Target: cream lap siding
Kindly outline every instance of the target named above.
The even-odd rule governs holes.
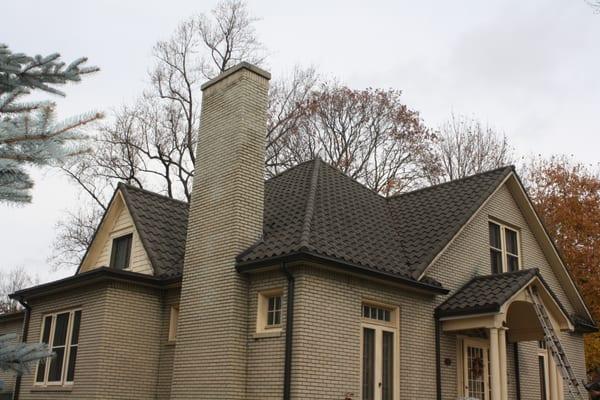
[[[110,230],[110,234],[108,238],[105,242],[96,261],[91,263],[91,265],[98,266],[109,266],[111,257],[112,241],[115,238],[126,234],[133,233],[130,260],[130,271],[152,275],[153,271],[148,257],[138,234],[134,226],[133,220],[127,208],[123,207],[114,222],[114,224]]]
[[[457,238],[429,269],[427,275],[436,279],[453,292],[474,276],[487,274],[491,272],[488,235],[488,222],[490,216],[520,228],[522,268],[539,268],[543,277],[565,307],[568,313],[573,313],[573,308],[523,216],[507,187],[502,186],[476,215]],[[523,400],[540,399],[539,390],[537,356],[537,342],[521,342],[519,348],[522,396]],[[449,358],[453,364],[449,367],[442,364],[442,378],[444,399],[453,399],[457,398],[456,365],[456,336],[444,334],[441,342],[442,360]],[[585,379],[584,347],[581,335],[575,335],[560,333],[569,358],[579,378]],[[514,366],[511,344],[508,355],[509,391],[512,399],[516,398],[515,391]],[[441,296],[437,301],[442,302],[446,297]]]
[[[8,343],[16,343],[21,340],[23,322],[22,318],[12,319],[4,321],[0,320],[0,336],[8,334],[15,334],[18,336],[13,340]],[[0,398],[2,398],[1,394],[6,393],[13,392],[16,374],[11,371],[4,371],[0,370],[0,380],[4,382],[4,385],[2,389],[0,389]]]

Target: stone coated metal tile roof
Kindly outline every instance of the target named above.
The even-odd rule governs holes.
[[[238,256],[238,263],[246,265],[292,254],[305,253],[325,257],[372,270],[416,280],[435,256],[451,239],[511,171],[511,167],[502,168],[459,180],[403,194],[386,199],[317,158],[298,165],[265,182],[265,202],[263,238]],[[157,275],[166,277],[180,275],[183,268],[188,204],[127,185],[121,185],[128,206]]]
[[[437,307],[436,314],[440,317],[444,317],[460,315],[485,313],[498,311],[502,305],[521,289],[535,276],[539,276],[538,269],[533,268],[513,272],[475,277]]]
[[[137,230],[157,277],[171,277],[180,275],[183,269],[183,259],[185,251],[188,211],[188,204],[145,190],[128,185],[120,184],[119,189],[122,193]]]

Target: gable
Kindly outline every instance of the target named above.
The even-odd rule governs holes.
[[[541,275],[566,309],[569,314],[577,314],[590,317],[586,307],[560,259],[557,255],[553,254],[554,248],[545,235],[544,229],[529,205],[527,197],[515,175],[512,175],[493,193],[451,242],[446,249],[439,254],[426,272],[428,276],[438,280],[447,288],[455,290],[476,275],[486,275],[491,273],[488,224],[491,218],[518,229],[520,235],[521,268],[538,268]]]
[[[110,204],[84,259],[78,273],[89,271],[95,268],[110,265],[110,261],[113,239],[128,234],[132,234],[132,242],[129,271],[151,275],[154,274],[150,261],[142,243],[139,234],[129,210],[121,194],[117,191],[113,199]]]

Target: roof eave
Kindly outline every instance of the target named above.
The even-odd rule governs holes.
[[[65,290],[108,281],[123,281],[137,285],[162,289],[176,284],[179,278],[171,278],[163,279],[148,275],[105,267],[100,267],[92,270],[71,276],[55,281],[20,290],[9,295],[10,298],[20,301],[61,292]]]
[[[306,261],[310,261],[337,267],[341,267],[347,272],[351,272],[376,278],[381,278],[405,285],[415,289],[436,295],[444,295],[449,293],[448,289],[428,284],[395,274],[377,270],[328,256],[326,256],[307,250],[299,250],[297,251],[258,260],[240,261],[236,262],[236,268],[239,273],[251,273],[282,262]]]

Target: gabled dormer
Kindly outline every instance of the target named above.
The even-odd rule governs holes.
[[[187,203],[168,198],[155,193],[124,184],[119,184],[99,225],[92,241],[76,273],[86,272],[99,267],[105,267],[162,277],[173,277],[181,274],[185,244],[185,227],[187,220]]]

